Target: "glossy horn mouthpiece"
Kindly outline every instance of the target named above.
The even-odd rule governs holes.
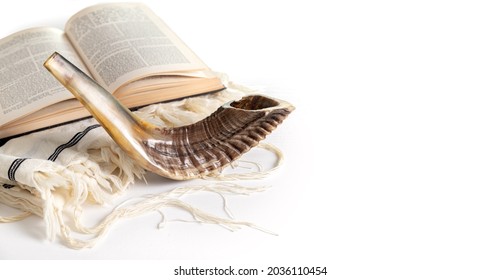
[[[168,178],[179,180],[198,178],[219,172],[225,167],[255,146],[276,128],[288,115],[295,108],[290,103],[280,100],[259,95],[246,96],[239,100],[226,103],[205,119],[190,125],[172,128],[156,126],[140,119],[120,103],[117,99],[84,73],[58,53],[54,53],[47,60],[44,65],[56,79],[70,91],[100,123],[116,143],[138,164],[148,170]]]

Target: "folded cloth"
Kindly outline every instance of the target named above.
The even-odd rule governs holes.
[[[46,226],[46,234],[52,240],[59,236],[70,248],[79,248],[92,247],[117,218],[136,215],[166,206],[174,206],[191,212],[197,221],[222,224],[232,229],[241,225],[252,226],[252,224],[229,219],[219,218],[203,212],[181,201],[179,197],[194,190],[215,192],[222,195],[226,193],[247,193],[263,190],[259,188],[246,188],[233,184],[221,183],[187,189],[183,188],[155,196],[146,197],[141,201],[125,207],[117,208],[111,213],[95,228],[87,228],[81,225],[79,219],[85,203],[93,203],[101,205],[110,204],[116,196],[121,194],[138,178],[142,179],[146,171],[134,163],[114,142],[94,119],[86,119],[70,124],[56,127],[10,140],[0,147],[0,202],[23,211],[19,215],[8,217],[0,217],[0,222],[10,222],[22,219],[30,214],[34,214],[44,219]],[[229,82],[226,89],[217,93],[198,96],[172,102],[150,105],[135,112],[138,116],[158,125],[169,126],[179,126],[193,123],[206,117],[223,104],[253,92],[249,89]],[[92,234],[91,239],[79,240],[72,237],[73,232]]]

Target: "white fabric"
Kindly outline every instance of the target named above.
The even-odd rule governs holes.
[[[0,222],[13,222],[34,214],[44,219],[48,238],[54,240],[58,235],[66,245],[72,248],[92,247],[118,218],[137,216],[146,212],[155,211],[166,206],[180,208],[190,212],[196,221],[221,224],[233,230],[242,225],[255,227],[253,224],[214,216],[204,212],[180,200],[180,196],[193,191],[209,191],[217,193],[224,197],[225,194],[246,194],[262,190],[262,188],[247,188],[234,184],[220,183],[178,189],[154,196],[143,197],[131,205],[116,208],[95,228],[87,228],[81,225],[79,220],[86,203],[109,204],[138,178],[142,179],[145,173],[141,167],[136,166],[92,118],[13,139],[0,147],[0,202],[23,211],[19,215],[11,217],[0,217]],[[218,93],[189,98],[169,103],[150,105],[135,112],[141,117],[159,125],[178,126],[193,123],[206,117],[224,103],[253,92],[246,88],[228,82],[227,89]],[[82,240],[72,238],[72,233],[88,234],[89,238]],[[247,174],[240,178],[256,178],[255,174]],[[263,146],[279,154],[272,146]],[[234,176],[227,179],[239,178]]]

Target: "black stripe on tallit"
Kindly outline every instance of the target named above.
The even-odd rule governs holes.
[[[84,130],[75,134],[71,140],[66,143],[61,145],[57,147],[51,156],[49,156],[48,160],[53,161],[55,161],[61,152],[67,148],[71,147],[75,145],[91,130],[96,128],[100,126],[101,125],[96,124],[88,127]]]
[[[88,127],[84,130],[75,134],[68,142],[57,147],[53,153],[48,157],[48,160],[55,161],[61,152],[67,148],[71,147],[75,145],[90,131],[96,128],[101,126],[97,124]],[[10,181],[15,181],[15,174],[22,162],[23,162],[28,158],[19,158],[14,160],[8,170],[8,177]],[[3,187],[7,189],[14,187],[14,185],[8,184],[3,184]]]
[[[8,170],[8,176],[9,180],[13,181],[17,181],[15,179],[15,174],[17,170],[21,164],[23,162],[28,158],[19,158],[15,160],[14,160],[10,166]]]

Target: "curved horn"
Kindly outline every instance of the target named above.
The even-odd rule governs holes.
[[[138,118],[109,93],[58,53],[54,53],[47,60],[44,65],[87,109],[101,124],[117,144],[126,151],[128,155],[144,168],[165,177],[182,180],[202,177],[221,170],[256,145],[280,124],[294,108],[289,102],[258,95],[246,96],[240,100],[226,103],[215,112],[206,118],[191,125],[173,128],[159,127]]]

